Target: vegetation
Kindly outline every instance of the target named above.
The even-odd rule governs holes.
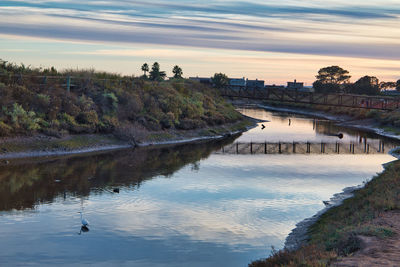
[[[317,80],[314,82],[313,86],[317,92],[340,92],[343,87],[342,85],[349,82],[350,76],[348,71],[343,69],[338,66],[331,66],[329,67],[321,68],[316,76]]]
[[[155,81],[162,81],[166,78],[166,74],[165,71],[160,71],[160,66],[158,62],[155,62],[152,66],[152,68],[150,72],[150,77],[149,75],[150,80]]]
[[[149,72],[149,67],[147,63],[144,63],[141,68],[141,69],[144,73],[143,77],[146,78],[147,78],[147,72]]]
[[[150,80],[91,70],[67,70],[60,72],[54,68],[46,69],[8,63],[0,64],[0,103],[2,108],[0,112],[0,137],[14,136],[19,135],[26,136],[41,133],[58,137],[68,134],[95,133],[111,133],[121,138],[137,139],[151,132],[181,130],[191,130],[242,121],[242,116],[234,110],[233,106],[225,102],[212,88],[194,81],[182,79],[178,80],[163,81],[165,74],[155,62],[150,73]],[[70,93],[66,90],[68,77],[70,77]],[[146,74],[146,64],[141,67]],[[180,68],[177,74],[183,73]]]
[[[358,81],[357,80],[349,90],[351,93],[360,94],[375,95],[379,94],[381,89],[378,78],[377,78],[373,76],[365,76],[361,77]]]
[[[345,93],[358,94],[375,95],[379,95],[382,90],[391,89],[395,89],[400,90],[400,80],[396,82],[379,82],[379,79],[374,76],[366,76],[362,77],[354,83],[349,82],[351,77],[348,71],[343,69],[338,66],[332,66],[321,68],[316,76],[317,80],[313,84],[315,91],[319,93]]]
[[[387,165],[385,171],[366,184],[365,187],[356,191],[353,198],[345,200],[342,205],[333,208],[324,213],[316,223],[311,228],[309,232],[310,239],[307,245],[295,251],[289,251],[285,250],[273,253],[270,258],[254,262],[249,266],[326,266],[338,257],[348,255],[360,248],[359,235],[370,236],[375,236],[382,239],[393,236],[394,232],[390,227],[386,227],[374,222],[374,219],[379,218],[383,212],[400,209],[400,201],[399,197],[400,191],[400,160]]]
[[[217,89],[223,88],[229,84],[229,79],[225,74],[221,73],[215,73],[215,74],[212,79],[212,82]]]
[[[174,75],[173,77],[176,79],[181,79],[183,74],[182,70],[179,66],[175,65],[177,66],[174,66],[172,71]]]

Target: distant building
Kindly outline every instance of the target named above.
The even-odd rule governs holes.
[[[189,77],[189,80],[191,80],[199,82],[203,84],[207,84],[210,85],[212,84],[212,80],[211,78],[199,77]]]
[[[264,83],[266,83],[262,80],[257,80],[259,79],[253,80],[248,80],[247,78],[246,83],[247,90],[248,89],[253,89],[251,90],[258,89],[264,89]]]
[[[232,86],[244,86],[242,87],[246,86],[246,80],[243,78],[229,78],[229,85]]]
[[[304,83],[300,82],[302,83],[300,83],[295,80],[293,81],[295,82],[288,82],[287,85],[287,89],[290,90],[300,90],[304,88]]]
[[[237,90],[237,91],[245,88],[246,86],[246,82],[245,78],[229,78],[229,88],[232,90]]]

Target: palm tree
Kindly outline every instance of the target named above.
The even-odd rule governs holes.
[[[144,73],[144,77],[147,77],[147,75],[146,75],[149,70],[149,67],[147,63],[144,63],[141,68],[141,69]]]
[[[174,74],[174,78],[180,79],[181,78],[182,78],[183,73],[181,68],[177,65],[175,66],[174,66],[172,71]]]
[[[155,81],[161,81],[165,79],[166,75],[165,71],[160,71],[160,66],[158,62],[155,62],[152,66],[152,70],[150,72],[150,80]]]

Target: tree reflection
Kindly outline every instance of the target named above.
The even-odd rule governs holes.
[[[194,170],[199,168],[199,161],[208,157],[213,152],[234,141],[237,136],[218,141],[197,144],[174,146],[168,146],[161,148],[142,148],[134,150],[126,150],[110,153],[49,160],[45,162],[40,162],[13,164],[5,166],[0,166],[0,210],[5,211],[16,209],[30,209],[41,203],[52,202],[57,197],[67,198],[67,194],[79,197],[87,196],[92,192],[103,193],[107,191],[113,192],[114,187],[139,187],[143,181],[159,175],[169,177],[187,164],[192,164]]]

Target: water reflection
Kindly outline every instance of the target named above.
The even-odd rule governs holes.
[[[282,246],[287,235],[297,222],[311,216],[324,207],[322,200],[326,200],[345,187],[359,184],[383,169],[380,164],[390,161],[394,158],[386,154],[366,155],[224,155],[212,153],[237,140],[234,136],[229,140],[194,145],[122,151],[96,155],[56,159],[49,159],[44,162],[13,162],[0,168],[0,265],[8,266],[21,265],[51,266],[60,265],[194,266],[245,266],[252,260],[267,256],[272,245],[278,248]],[[313,130],[313,119],[291,116],[290,126],[287,118],[260,110],[261,115],[271,119],[263,131],[260,126],[240,136],[238,140],[271,137],[275,134],[282,141],[286,138],[333,138]],[[84,218],[90,221],[90,231],[85,232],[78,211],[84,211]],[[359,138],[345,129],[340,128],[347,138]]]
[[[372,143],[376,146],[381,139],[388,144],[395,144],[399,146],[400,142],[387,138],[378,135],[373,133],[351,128],[339,126],[334,122],[328,120],[308,117],[286,113],[278,112],[272,112],[260,109],[240,109],[238,110],[247,116],[269,121],[260,123],[258,127],[251,130],[237,140],[239,142],[280,142],[319,142],[334,143],[339,141],[343,143],[366,143],[364,142]]]
[[[134,188],[140,188],[142,181],[161,175],[168,177],[187,164],[192,164],[194,169],[198,168],[197,161],[206,158],[215,150],[233,141],[235,137],[226,140],[195,145],[183,145],[176,147],[165,147],[161,149],[146,148],[142,149],[120,151],[106,154],[101,154],[83,157],[77,157],[57,159],[22,164],[18,161],[5,166],[0,166],[0,211],[8,211],[6,210],[33,208],[40,203],[51,203],[57,196],[66,199],[71,196],[80,197],[86,197],[93,193],[112,192],[117,193],[120,189],[115,186]]]

